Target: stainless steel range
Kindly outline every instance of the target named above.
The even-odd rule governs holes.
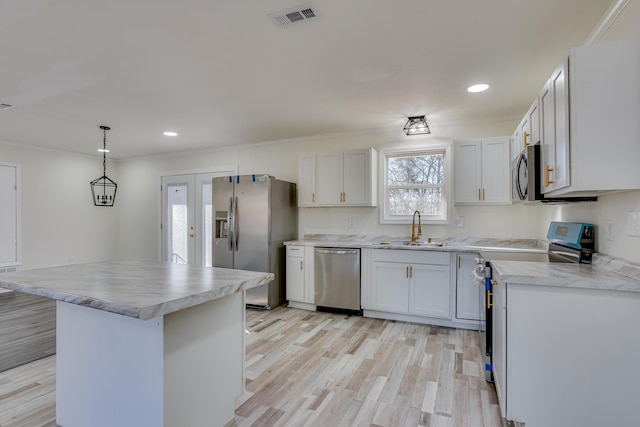
[[[485,377],[487,381],[493,382],[492,369],[492,352],[493,338],[492,329],[493,325],[492,298],[493,293],[491,260],[515,260],[524,261],[547,262],[581,263],[590,264],[595,247],[594,224],[571,222],[551,222],[547,233],[548,249],[546,254],[527,252],[510,253],[506,252],[483,252],[483,257],[478,259],[478,265],[476,271],[481,275],[484,270],[484,280],[485,292],[481,302],[482,308],[485,312],[485,320],[480,327],[480,340],[485,356]]]

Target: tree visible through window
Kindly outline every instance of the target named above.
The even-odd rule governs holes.
[[[446,219],[445,178],[444,150],[406,153],[389,153],[385,155],[385,181],[384,185],[385,197],[385,218],[389,220],[401,220],[411,216],[417,210],[428,219],[442,220]]]

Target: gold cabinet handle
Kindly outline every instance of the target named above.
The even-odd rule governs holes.
[[[191,238],[194,238],[196,236],[193,234],[189,234],[190,239]]]
[[[409,267],[410,274],[410,278],[414,277],[413,276],[413,273],[412,266]]]
[[[497,281],[492,279],[491,282],[490,282],[492,286],[498,285],[500,283]]]
[[[523,136],[523,141],[524,147],[526,147],[530,145],[527,141],[527,138],[531,135],[528,132],[524,131]]]
[[[301,259],[300,264],[300,270],[303,270],[303,262]]]
[[[487,293],[487,299],[486,297],[487,303],[487,309],[489,309],[493,306],[491,298],[493,294],[492,293],[491,291],[486,291]]]
[[[313,192],[312,195],[312,203],[315,203],[315,192]]]
[[[346,192],[343,192],[343,202],[347,203],[346,202]]]
[[[481,197],[481,190],[482,189],[478,188],[478,200],[482,200]]]
[[[545,187],[548,187],[550,184],[556,182],[549,179],[549,173],[555,170],[547,165],[545,165],[545,178],[544,183],[545,181]]]
[[[458,269],[462,268],[461,267],[461,258],[462,257],[458,256]]]
[[[483,187],[482,192],[482,199],[484,202],[485,198],[485,190]]]

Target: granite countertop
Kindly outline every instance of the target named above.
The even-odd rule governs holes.
[[[72,265],[6,273],[0,274],[0,287],[4,288],[115,313],[144,320],[171,313],[267,283],[274,279],[274,274],[221,268],[140,261],[113,261]]]
[[[547,242],[534,239],[503,239],[466,237],[468,238],[433,238],[430,243],[427,238],[421,238],[418,245],[409,245],[411,237],[375,235],[351,235],[329,234],[306,234],[304,239],[284,242],[286,245],[345,247],[422,251],[474,252],[488,251],[542,253],[546,254],[548,249]]]
[[[593,264],[579,264],[544,262],[510,261],[492,260],[494,275],[498,274],[504,283],[515,284],[578,288],[585,289],[636,292],[640,292],[640,265],[612,258],[605,255],[594,254]]]

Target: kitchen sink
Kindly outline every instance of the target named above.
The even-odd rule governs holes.
[[[423,242],[417,241],[419,242],[408,242],[405,244],[412,246],[432,247],[445,247],[447,243],[437,242]]]
[[[406,240],[400,241],[381,241],[377,243],[378,245],[401,246],[410,246],[431,247],[445,247],[447,243],[437,242],[425,242],[421,241],[413,242]]]

